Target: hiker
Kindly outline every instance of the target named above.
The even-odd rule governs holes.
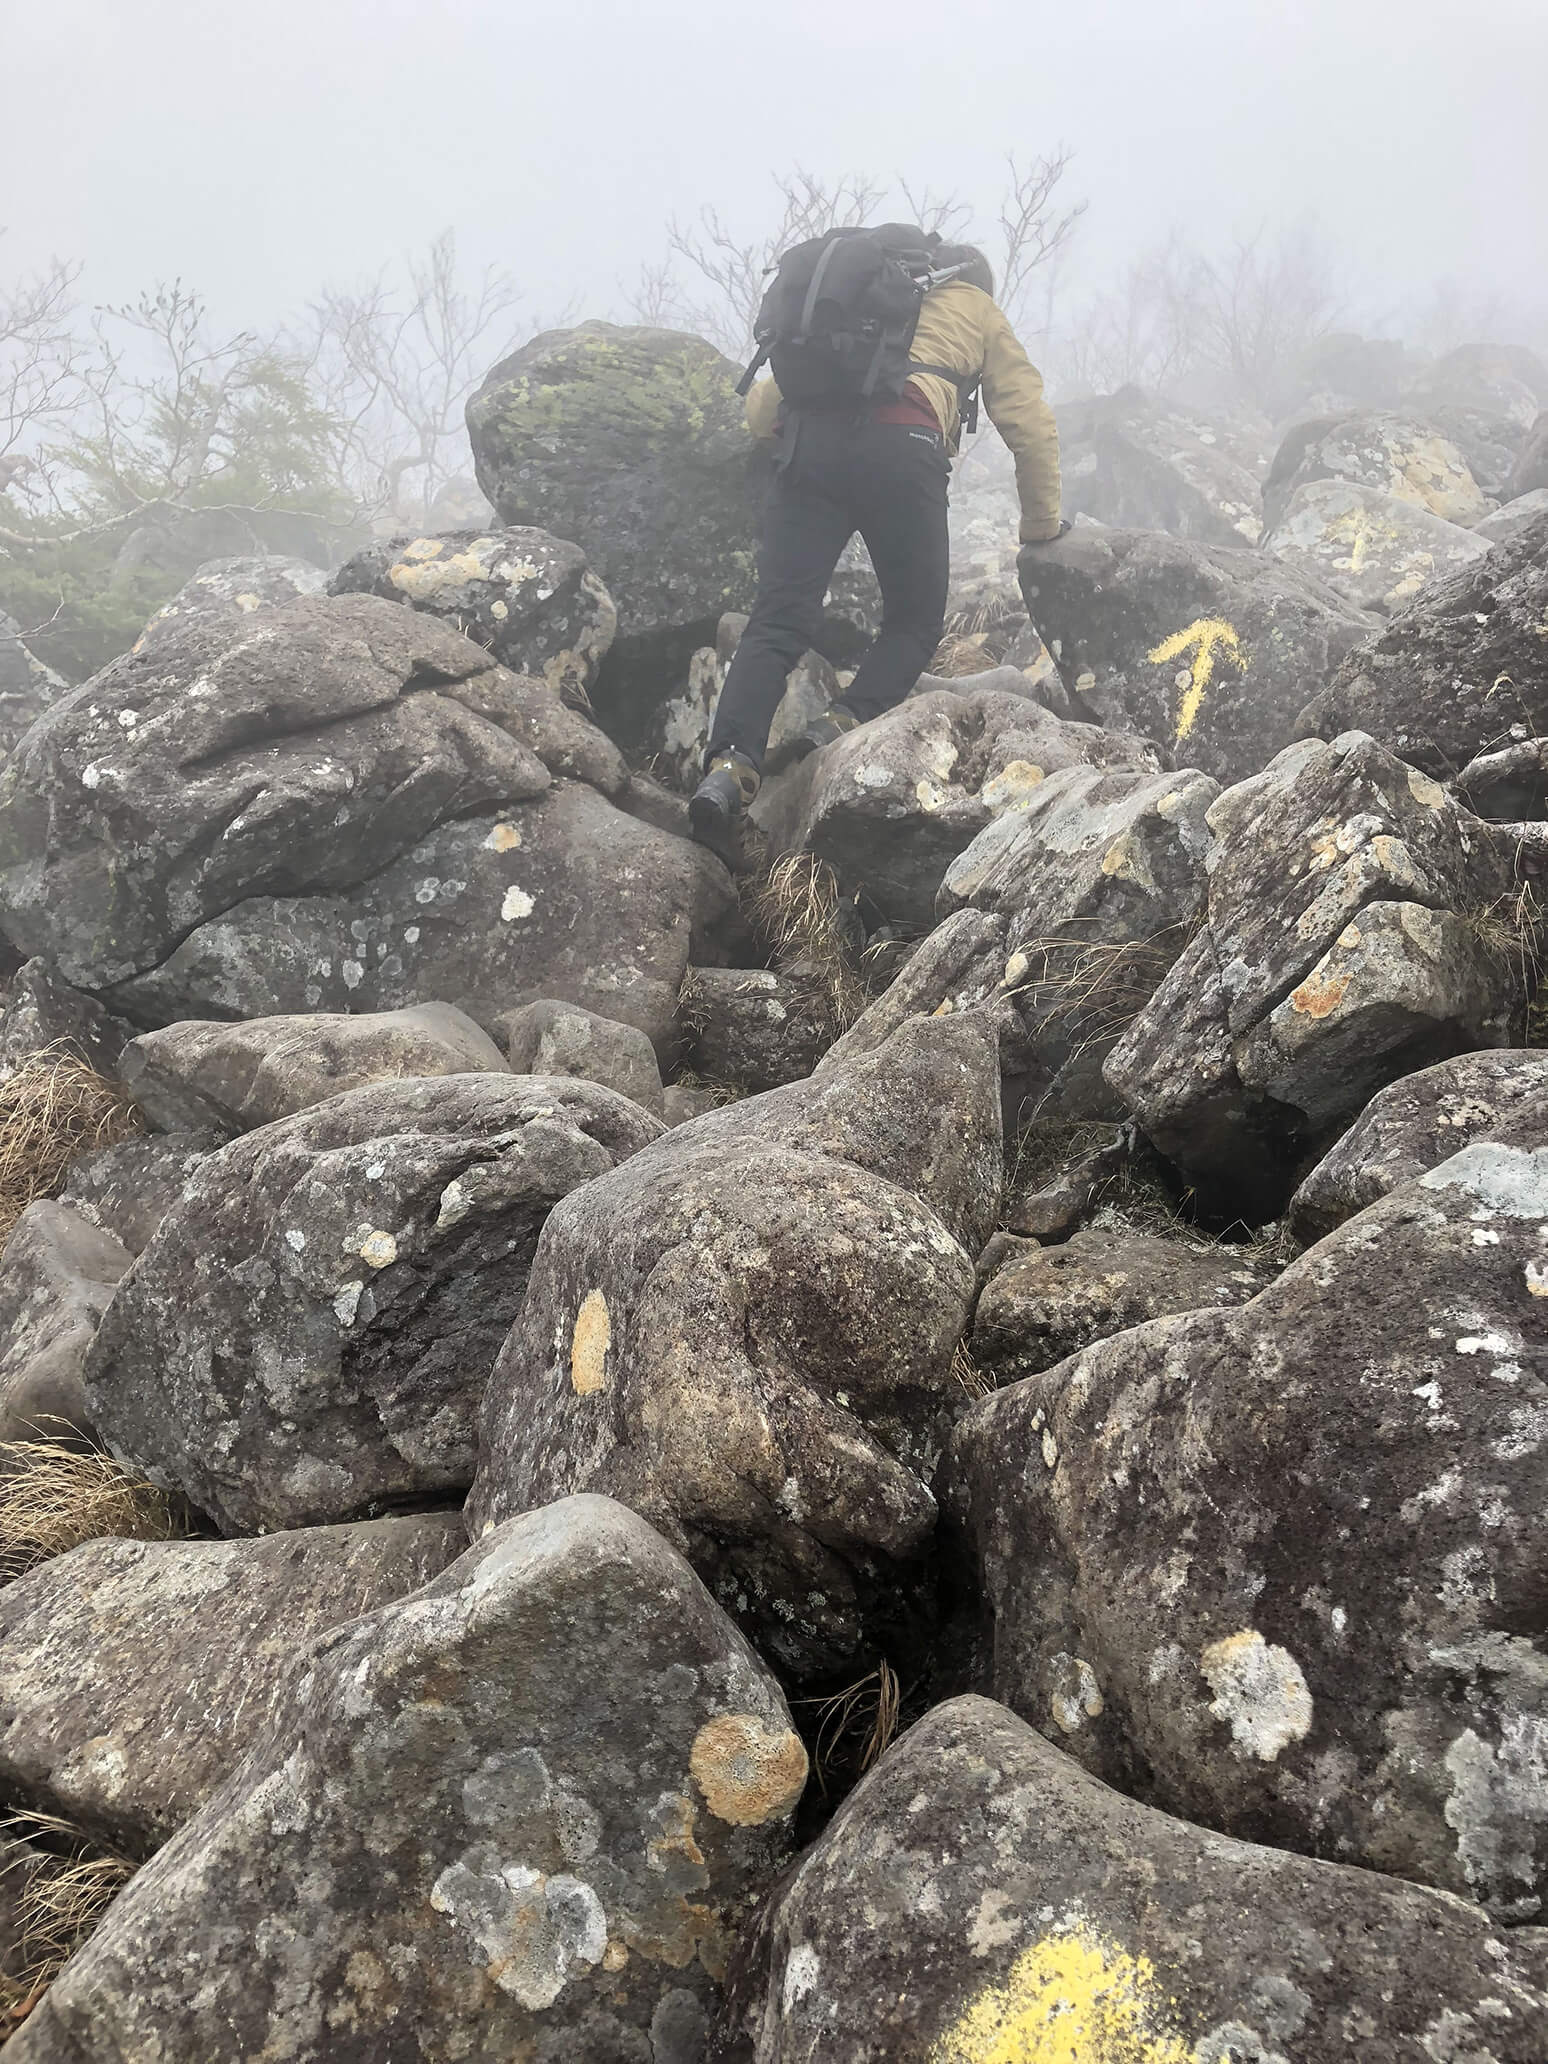
[[[931,660],[942,636],[949,575],[948,479],[962,428],[976,429],[978,394],[1015,458],[1023,543],[1040,544],[1061,536],[1058,431],[1038,374],[993,298],[993,272],[981,252],[901,224],[867,230],[837,231],[786,253],[760,310],[757,354],[742,383],[751,432],[775,442],[775,471],[762,535],[757,598],[720,693],[702,780],[689,804],[693,836],[730,858],[739,819],[758,791],[768,733],[789,673],[818,635],[827,588],[840,556],[857,529],[869,551],[884,602],[881,629],[844,694],[783,752],[782,765],[810,753],[902,701]],[[774,376],[751,384],[766,359]]]

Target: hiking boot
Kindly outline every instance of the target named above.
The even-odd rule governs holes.
[[[758,769],[741,754],[733,751],[715,755],[688,805],[692,838],[712,850],[729,863],[735,855],[739,821],[758,793],[761,779]]]
[[[768,760],[770,774],[781,772],[856,728],[861,720],[842,701],[836,702],[796,737],[777,750]]]

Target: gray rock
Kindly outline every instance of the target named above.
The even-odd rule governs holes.
[[[11,979],[0,1016],[0,1081],[8,1077],[28,1058],[46,1048],[66,1043],[101,1073],[113,1075],[132,1028],[106,1011],[96,999],[66,983],[49,960],[36,958],[26,962]]]
[[[435,998],[451,1003],[492,1034],[503,1016],[527,1001],[554,996],[641,1028],[663,1054],[674,1044],[676,995],[689,959],[713,960],[736,907],[730,881],[721,865],[702,849],[629,816],[583,783],[565,781],[526,803],[444,824],[371,879],[343,893],[252,898],[190,933],[157,969],[110,992],[141,1023],[314,1011],[388,1011]]]
[[[1543,518],[1548,518],[1548,485],[1518,495],[1480,521],[1474,528],[1476,535],[1494,544],[1502,544],[1510,541]]]
[[[960,1393],[949,1366],[974,1296],[973,1262],[998,1214],[1002,1156],[995,1040],[981,1019],[915,1020],[873,1057],[823,1068],[812,1078],[697,1119],[564,1201],[549,1222],[523,1306],[489,1385],[470,1532],[574,1490],[597,1489],[629,1503],[674,1541],[770,1656],[801,1677],[847,1665],[876,1616],[907,1619],[935,1514],[927,1479]]]
[[[238,623],[255,613],[303,598],[321,596],[328,591],[328,574],[319,566],[297,557],[275,554],[211,559],[199,567],[172,599],[152,618],[146,634],[152,634],[172,620],[198,617],[210,622]]]
[[[1538,409],[1548,406],[1548,362],[1526,347],[1478,342],[1456,347],[1419,373],[1409,387],[1409,396],[1421,405],[1471,409],[1508,417],[1520,428],[1530,428]]]
[[[1548,1578],[1548,1387],[1544,1375],[1548,1152],[1477,1142],[1328,1235],[1243,1309],[1168,1317],[1110,1339],[973,1407],[958,1428],[945,1469],[944,1505],[971,1538],[993,1627],[993,1690],[1107,1781],[1204,1826],[1473,1895],[1509,1921],[1534,1919],[1548,1890],[1548,1649],[1534,1604]],[[1069,1671],[1078,1657],[1091,1697],[1071,1705]]]
[[[1548,1052],[1505,1048],[1465,1054],[1404,1076],[1380,1092],[1300,1185],[1287,1213],[1292,1231],[1304,1244],[1319,1240],[1349,1218],[1479,1140],[1528,1149],[1548,1141]]]
[[[239,1023],[184,1021],[135,1038],[123,1049],[118,1074],[151,1124],[160,1133],[206,1130],[232,1135],[264,1125],[376,1080],[504,1072],[500,1048],[463,1012],[444,1004],[428,1003],[386,1013],[350,1015],[324,1013],[255,1019]]]
[[[121,1242],[131,1256],[137,1257],[146,1248],[160,1223],[181,1196],[186,1183],[201,1161],[225,1142],[222,1134],[211,1131],[135,1138],[79,1155],[71,1164],[61,1194],[62,1200],[76,1207],[88,1221]]]
[[[810,982],[768,970],[737,968],[690,968],[680,998],[685,1063],[697,1076],[753,1094],[807,1077],[832,1042],[832,1024]]]
[[[281,1704],[297,1654],[317,1635],[415,1590],[441,1573],[468,1546],[460,1517],[453,1512],[280,1533],[253,1542],[95,1540],[54,1558],[0,1591],[0,1778],[8,1798],[63,1819],[120,1852],[143,1857],[169,1839],[215,1792],[259,1739]]]
[[[1261,1259],[1226,1246],[1136,1232],[1093,1228],[1075,1233],[1065,1242],[1022,1254],[991,1276],[978,1301],[972,1336],[973,1362],[999,1386],[1038,1374],[1094,1342],[1158,1317],[1204,1308],[1219,1309],[1243,1305],[1273,1280],[1275,1268]]]
[[[1483,559],[1435,584],[1386,628],[1350,654],[1332,681],[1304,708],[1297,722],[1300,735],[1331,736],[1355,726],[1367,731],[1414,764],[1443,777],[1454,774],[1482,752],[1548,730],[1548,671],[1543,667],[1541,625],[1548,606],[1548,520],[1547,516],[1523,529]]]
[[[1496,501],[1505,497],[1526,436],[1520,415],[1503,414],[1498,411],[1442,404],[1427,411],[1430,423],[1457,447],[1483,496]],[[1515,391],[1519,403],[1535,414],[1535,405],[1525,389],[1518,386]]]
[[[656,770],[689,794],[702,776],[708,741],[725,676],[747,619],[739,615],[722,616],[717,644],[700,647],[689,659],[684,686],[661,701],[645,718],[640,729],[639,750]],[[833,667],[819,652],[808,651],[791,672],[770,726],[768,745],[769,763],[777,765],[780,752],[835,701],[841,689]]]
[[[1458,807],[1438,784],[1353,732],[1328,745],[1310,742],[1285,749],[1260,776],[1221,793],[1207,815],[1216,843],[1209,857],[1206,922],[1106,1059],[1105,1076],[1154,1142],[1219,1211],[1259,1223],[1279,1211],[1304,1160],[1388,1081],[1453,1052],[1518,1042],[1524,1002],[1521,955],[1498,942],[1491,913],[1512,887],[1511,855],[1487,826]]]
[[[608,593],[577,546],[533,527],[484,530],[460,529],[429,537],[406,534],[374,542],[349,560],[332,578],[332,594],[369,593],[402,603],[447,622],[516,673],[535,676],[573,706],[583,707],[617,628],[617,612]]]
[[[655,1052],[648,1037],[637,1027],[606,1018],[569,1003],[541,998],[506,1016],[499,1025],[511,1067],[516,1073],[580,1078],[605,1085],[656,1115],[661,1115],[663,1090]]]
[[[807,1760],[775,1683],[674,1552],[629,1512],[586,1498],[530,1515],[496,1532],[419,1593],[338,1629],[303,1652],[273,1719],[236,1775],[135,1879],[13,2043],[17,2064],[120,2064],[153,2050],[165,2064],[233,2064],[269,2053],[302,2064],[417,2058],[654,2059],[657,2064],[698,2064],[726,1952],[753,1901],[784,1863]]]
[[[1535,2064],[1548,2040],[1548,1931],[1495,1929],[1477,1908],[1387,1878],[1211,1836],[1107,1789],[1001,1707],[980,1698],[958,1698],[929,1712],[880,1763],[769,1901],[738,1954],[711,2057],[719,2064],[888,2064],[927,2057],[935,2064],[1228,2064],[1344,2064],[1344,2060],[1469,2059]],[[1087,1696],[1081,1658],[1067,1656],[1070,1708]]]
[[[1262,493],[1257,476],[1234,458],[1208,426],[1129,386],[1114,395],[1064,406],[1059,412],[1065,514],[1083,513],[1111,526],[1160,530],[1179,537],[1228,546],[1257,545],[1262,527]]]
[[[91,1432],[91,1418],[81,1382],[85,1359],[100,1320],[133,1259],[121,1243],[67,1203],[47,1199],[27,1205],[9,1236],[0,1259],[0,1439],[15,1440],[80,1436]]]
[[[1357,483],[1331,479],[1307,482],[1295,490],[1274,528],[1265,535],[1262,546],[1268,554],[1321,580],[1359,609],[1388,617],[1408,605],[1430,581],[1486,556],[1490,541],[1413,502]]]
[[[1154,532],[1078,528],[1056,544],[1023,548],[1018,566],[1027,608],[1054,655],[1064,683],[1100,723],[1160,741],[1175,759],[1226,783],[1256,772],[1291,738],[1310,683],[1322,682],[1374,624],[1332,590],[1260,553],[1195,543]]]
[[[96,992],[153,968],[196,928],[247,898],[347,891],[390,867],[447,820],[541,797],[559,773],[621,791],[628,775],[613,747],[542,685],[495,668],[483,651],[443,626],[369,596],[296,600],[233,622],[197,614],[152,627],[134,651],[58,702],[0,779],[0,924],[22,952],[51,952],[66,980]]]
[[[778,780],[766,783],[752,814],[768,838],[770,856],[808,850],[830,863],[846,891],[861,888],[884,917],[924,927],[932,920],[937,890],[949,863],[993,820],[1025,808],[1044,779],[1061,769],[1080,765],[1157,771],[1160,757],[1141,740],[1062,720],[1020,695],[960,695],[945,689],[918,695],[806,759]]]
[[[17,743],[58,697],[67,692],[67,683],[28,649],[21,626],[11,617],[0,610],[0,764],[14,749]]]
[[[1487,512],[1487,502],[1458,447],[1424,419],[1391,412],[1373,411],[1310,419],[1294,425],[1287,433],[1272,463],[1263,491],[1266,527],[1275,527],[1296,490],[1311,481],[1341,479],[1377,489],[1424,508],[1453,523],[1468,528]]]
[[[1548,486],[1548,408],[1544,408],[1525,437],[1515,465],[1501,497],[1507,502]]]
[[[501,1342],[520,1304],[539,1231],[557,1198],[659,1136],[660,1123],[612,1092],[588,1083],[502,1074],[370,1084],[242,1138],[201,1162],[115,1300],[93,1348],[86,1385],[95,1425],[118,1457],[186,1496],[230,1534],[330,1522],[454,1496],[471,1482],[478,1403]]]

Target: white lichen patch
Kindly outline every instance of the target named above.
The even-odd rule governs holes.
[[[529,917],[535,906],[533,897],[518,886],[512,885],[505,891],[500,910],[501,919],[507,923]]]
[[[513,1995],[530,2012],[551,2008],[577,1965],[592,1967],[600,1963],[608,1944],[607,1920],[600,1900],[591,1886],[569,1873],[549,1877],[520,1863],[502,1861],[491,1845],[478,1845],[441,1873],[431,1892],[431,1907],[454,1922],[482,1954],[478,1959],[501,1990]]]
[[[1080,1657],[1061,1652],[1053,1658],[1050,1710],[1056,1723],[1064,1734],[1074,1734],[1087,1720],[1099,1718],[1104,1710],[1104,1703],[1094,1671],[1089,1663]]]
[[[1235,1745],[1261,1762],[1273,1762],[1290,1743],[1304,1739],[1311,1727],[1314,1706],[1304,1675],[1295,1660],[1285,1648],[1267,1643],[1256,1629],[1245,1629],[1203,1649],[1199,1665],[1214,1695],[1209,1710],[1213,1718],[1229,1723]]]
[[[333,1298],[333,1311],[342,1326],[351,1327],[355,1322],[360,1300],[365,1287],[363,1280],[353,1279],[343,1285]]]

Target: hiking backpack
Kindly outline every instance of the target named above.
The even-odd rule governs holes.
[[[976,425],[968,416],[978,376],[912,362],[910,351],[924,295],[966,270],[964,265],[936,269],[934,259],[941,236],[909,225],[892,224],[871,228],[838,229],[795,246],[780,257],[760,308],[755,329],[756,352],[737,387],[744,397],[763,364],[769,364],[782,397],[793,409],[861,407],[872,401],[897,401],[911,373],[929,373],[957,385],[968,430]]]

